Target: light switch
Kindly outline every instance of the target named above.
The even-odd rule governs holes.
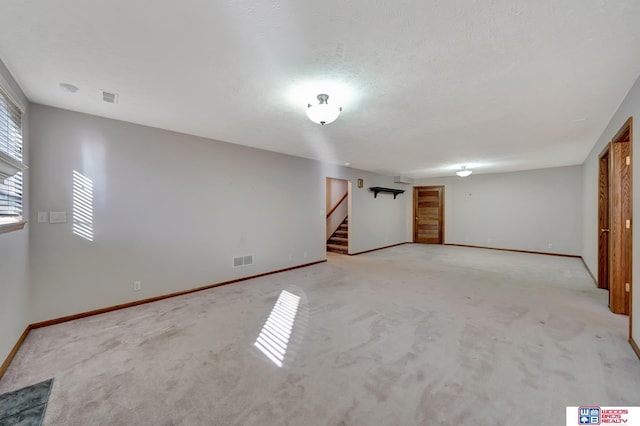
[[[53,224],[56,223],[66,223],[67,221],[67,217],[66,212],[55,212],[51,211],[50,213],[49,211],[49,223]]]
[[[629,229],[630,229],[630,220],[626,220],[626,228]]]
[[[48,212],[40,211],[37,214],[37,222],[40,223],[47,223],[48,221]]]

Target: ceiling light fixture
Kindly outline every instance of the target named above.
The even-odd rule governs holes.
[[[472,174],[472,171],[467,169],[465,165],[463,165],[460,170],[456,171],[456,174],[461,177],[466,177]]]
[[[317,98],[319,102],[317,105],[308,104],[306,112],[309,119],[314,122],[323,125],[328,124],[336,120],[343,108],[333,106],[328,104],[328,100],[329,96],[326,94],[318,94]]]

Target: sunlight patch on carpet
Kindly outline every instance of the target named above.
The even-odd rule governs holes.
[[[300,300],[300,297],[293,294],[283,289],[281,293],[254,344],[257,348],[275,364],[279,367],[282,367],[288,344],[290,339],[297,313]]]

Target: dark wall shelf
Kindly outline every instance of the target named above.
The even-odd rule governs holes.
[[[401,194],[405,192],[405,190],[401,190],[397,189],[380,187],[371,187],[369,188],[373,193],[374,191],[374,198],[377,198],[378,193],[392,193],[395,199],[398,194]]]

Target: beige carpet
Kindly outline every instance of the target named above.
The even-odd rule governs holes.
[[[407,245],[353,257],[330,254],[327,263],[33,331],[0,383],[0,393],[55,377],[44,425],[555,425],[564,424],[565,405],[640,405],[640,362],[627,343],[628,318],[611,314],[607,308],[607,292],[596,289],[579,259],[444,246]],[[267,356],[254,343],[260,335],[261,347],[273,350]]]

